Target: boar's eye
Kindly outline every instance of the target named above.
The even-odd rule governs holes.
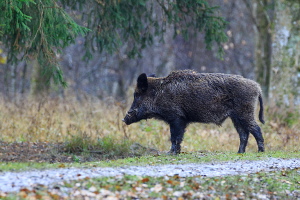
[[[135,93],[134,94],[134,99],[137,99],[135,100],[139,99],[140,95],[141,94]]]
[[[134,100],[139,101],[140,100],[142,95],[139,93],[134,93]]]

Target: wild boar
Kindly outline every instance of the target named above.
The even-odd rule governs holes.
[[[261,130],[254,117],[257,100],[260,102],[259,119],[264,124],[263,104],[261,88],[258,83],[238,75],[215,73],[198,73],[192,70],[172,71],[168,76],[161,78],[151,77],[147,77],[145,73],[139,75],[134,94],[134,99],[130,109],[123,120],[128,125],[146,119],[153,118],[165,121],[170,127],[172,145],[169,154],[178,154],[181,150],[181,144],[185,130],[188,124],[196,122],[205,123],[212,123],[220,125],[224,122],[226,118],[230,117],[240,137],[240,145],[237,153],[244,153],[248,141],[249,133],[253,134],[257,143],[259,152],[264,152],[264,141]]]

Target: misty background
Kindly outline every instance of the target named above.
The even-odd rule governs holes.
[[[265,39],[258,33],[263,32],[263,27],[269,33],[271,24],[259,27],[258,11],[259,1],[212,0],[208,3],[218,7],[217,15],[223,17],[228,22],[225,32],[229,40],[222,44],[224,55],[220,60],[215,44],[211,50],[206,49],[203,33],[192,34],[196,31],[191,29],[187,40],[179,31],[175,37],[172,25],[168,26],[163,37],[164,41],[158,37],[154,37],[153,44],[141,49],[138,56],[131,58],[126,54],[131,45],[131,41],[123,41],[123,45],[116,51],[112,53],[104,51],[100,53],[93,41],[89,41],[93,50],[90,55],[91,60],[86,59],[86,37],[77,37],[74,43],[65,48],[62,53],[56,53],[65,79],[68,85],[67,89],[55,84],[51,84],[51,89],[48,94],[53,97],[73,94],[80,100],[82,95],[90,95],[102,99],[112,97],[119,101],[125,100],[128,89],[134,85],[137,77],[140,73],[155,74],[159,77],[168,75],[171,70],[193,69],[199,72],[212,73],[223,73],[238,74],[259,82],[257,72],[259,61],[258,55],[270,61],[269,72],[272,78],[269,82],[271,100],[283,103],[287,105],[299,103],[299,81],[300,77],[299,56],[299,35],[296,31],[300,25],[299,14],[295,14],[300,7],[290,8],[284,3],[290,1],[265,1],[277,6],[265,9],[272,22],[272,34],[268,35],[269,39]],[[4,63],[0,64],[0,92],[5,99],[13,99],[19,96],[32,94],[32,85],[34,85],[34,63],[22,61],[18,64]],[[268,40],[270,49],[260,50],[259,44]],[[82,13],[70,9],[68,13],[75,18]],[[8,52],[2,45],[2,57],[6,56]],[[156,15],[160,14],[158,9]],[[22,54],[16,56],[21,58]],[[262,78],[266,80],[266,75]],[[268,51],[270,55],[266,55]]]

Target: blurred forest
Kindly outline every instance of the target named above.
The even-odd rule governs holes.
[[[143,8],[151,7],[152,11],[150,18],[155,18],[159,21],[157,25],[165,30],[144,29],[145,33],[149,31],[148,40],[144,44],[134,45],[142,41],[135,42],[131,37],[119,37],[120,34],[114,35],[113,39],[105,41],[109,45],[108,49],[104,44],[100,50],[96,39],[92,37],[92,33],[102,28],[96,23],[104,23],[93,17],[97,15],[94,4],[83,1],[77,4],[69,1],[49,1],[56,4],[58,10],[63,8],[64,14],[72,17],[67,23],[74,23],[71,28],[77,32],[69,34],[67,44],[52,45],[56,48],[41,50],[37,47],[29,49],[30,43],[25,41],[23,50],[21,45],[22,33],[11,30],[11,36],[3,31],[6,25],[0,20],[0,88],[1,96],[7,100],[13,100],[24,95],[34,95],[45,92],[49,96],[57,96],[74,95],[80,100],[82,94],[89,95],[102,99],[113,97],[119,101],[125,100],[128,89],[135,84],[136,78],[140,73],[155,74],[159,76],[166,76],[171,70],[184,69],[192,69],[202,72],[216,72],[238,74],[251,79],[257,80],[262,86],[266,98],[270,103],[287,106],[299,105],[300,71],[299,57],[300,51],[300,3],[296,0],[245,0],[241,1],[227,0],[210,0],[209,5],[219,7],[213,9],[211,15],[224,18],[227,22],[222,31],[222,24],[219,31],[224,32],[228,38],[212,39],[213,44],[207,44],[207,33],[192,26],[181,30],[173,27],[180,26],[173,21],[165,25],[162,10],[158,8],[163,4],[170,6],[173,1],[140,1],[145,4]],[[40,56],[28,51],[49,51],[50,59],[56,59],[59,64],[59,69],[50,62],[39,63]],[[33,1],[28,0],[27,4],[19,5],[20,10],[31,7]],[[110,2],[122,4],[122,1],[95,1],[93,2],[100,5]],[[7,0],[0,4],[3,10],[7,9]],[[54,70],[53,77],[46,76],[50,69]],[[28,21],[41,17],[34,13]],[[151,20],[141,19],[142,23],[152,23]],[[75,25],[76,23],[89,29],[81,29]],[[220,60],[220,45],[224,53]],[[8,15],[0,15],[0,19],[6,19]],[[51,21],[47,23],[59,23],[59,21]],[[121,28],[111,26],[117,31]],[[155,33],[160,31],[164,32],[160,35]],[[186,11],[188,16],[194,14]],[[136,12],[138,17],[144,16]],[[66,83],[69,87],[62,87]],[[109,48],[114,45],[118,48]],[[57,48],[62,51],[52,50]],[[46,44],[40,44],[44,48]],[[39,72],[39,68],[45,71]],[[207,46],[213,47],[209,50]],[[188,18],[189,21],[195,18]],[[35,5],[39,5],[38,0]]]

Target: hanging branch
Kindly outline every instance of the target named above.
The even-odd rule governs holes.
[[[23,54],[22,59],[38,59],[39,65],[44,67],[47,74],[56,82],[65,85],[56,55],[57,52],[61,52],[62,49],[74,42],[76,37],[80,35],[85,35],[86,59],[90,59],[95,45],[99,51],[115,52],[126,42],[129,46],[128,56],[133,57],[137,55],[141,56],[141,49],[152,44],[154,37],[160,37],[162,42],[167,27],[174,27],[174,36],[179,33],[188,39],[189,30],[195,30],[193,33],[204,32],[206,46],[210,49],[215,42],[218,47],[220,55],[223,51],[221,43],[226,41],[227,37],[224,31],[226,24],[223,18],[217,16],[216,11],[219,8],[208,5],[207,1],[203,0],[141,0],[137,1],[133,0],[94,0],[90,1],[82,0],[75,1],[67,0],[62,0],[58,1],[54,0],[11,0],[9,1],[0,1],[0,20],[1,24],[0,29],[0,39],[9,51],[9,56],[11,62],[16,63],[20,61],[16,55]],[[65,8],[81,11],[81,23],[88,27],[84,27],[77,24],[64,9]],[[161,16],[157,16],[158,12]]]

